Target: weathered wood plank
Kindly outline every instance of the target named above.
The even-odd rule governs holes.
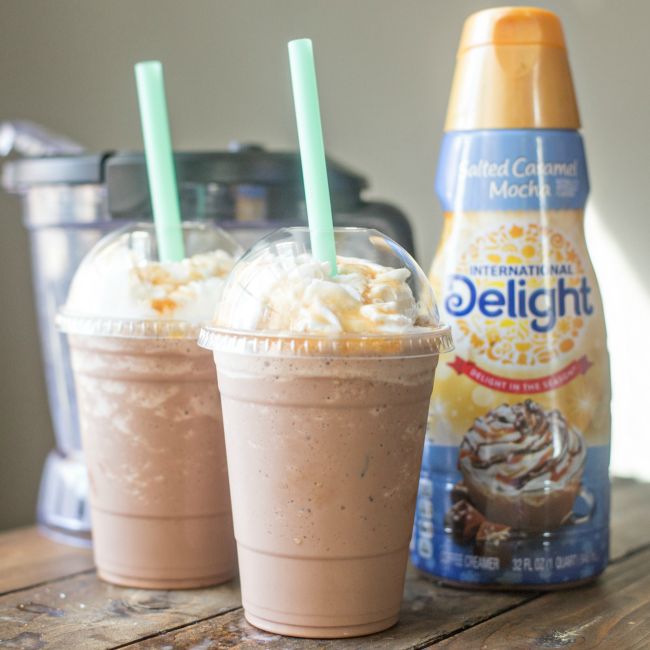
[[[0,594],[59,578],[93,568],[92,550],[59,544],[45,537],[33,526],[0,533]]]
[[[609,589],[610,575],[617,575],[618,566],[626,566],[636,558],[622,559],[628,554],[650,544],[649,506],[650,502],[650,485],[618,480],[614,482],[612,510],[612,558],[619,561],[607,571],[607,576],[596,585],[575,591],[544,595],[468,592],[442,587],[409,572],[401,620],[398,626],[382,634],[360,639],[310,642],[265,634],[247,624],[240,609],[233,611],[240,603],[236,585],[185,592],[169,592],[122,589],[102,583],[93,573],[58,579],[93,567],[90,551],[58,544],[41,536],[33,527],[0,534],[0,592],[23,590],[0,597],[0,646],[26,648],[57,647],[105,648],[125,644],[145,648],[189,648],[197,644],[213,647],[252,648],[262,644],[271,648],[325,648],[344,647],[385,649],[422,647],[472,626],[477,626],[450,639],[463,638],[471,632],[513,617],[521,605],[536,600],[520,609],[528,612],[521,624],[525,626],[534,618],[531,612],[549,599],[567,598],[572,594],[590,593],[596,587]],[[572,605],[562,600],[566,609],[566,630],[581,616],[577,609],[571,614]],[[550,636],[541,647],[552,647],[562,639]],[[624,581],[616,589],[626,594]],[[642,575],[644,567],[637,567],[637,572]]]
[[[72,577],[25,590],[8,594],[0,598],[0,648],[82,648],[86,650],[104,649],[122,644],[230,610],[240,605],[239,589],[236,581],[215,588],[181,591],[160,591],[127,589],[113,586],[99,580],[93,572]]]
[[[454,631],[477,623],[535,597],[530,593],[509,594],[500,592],[468,592],[439,586],[432,582],[410,574],[406,586],[400,621],[397,626],[380,634],[352,639],[332,641],[295,639],[265,633],[247,623],[241,609],[189,627],[134,644],[137,649],[164,648],[178,650],[194,648],[227,648],[246,649],[259,647],[288,650],[299,649],[310,650],[336,648],[391,650],[416,647],[447,635]]]
[[[445,640],[434,647],[447,650],[474,648],[489,648],[493,650],[526,650],[560,648],[573,645],[586,648],[624,648],[628,650],[644,650],[650,646],[650,551],[647,550],[622,560],[608,568],[601,580],[582,588],[545,594],[537,599]]]
[[[412,572],[408,579],[400,623],[392,630],[366,638],[343,641],[315,641],[293,640],[264,633],[246,623],[241,610],[136,644],[137,648],[154,648],[164,646],[176,649],[191,648],[196,646],[213,647],[251,648],[260,645],[271,648],[326,648],[343,647],[388,649],[421,647],[442,638],[455,631],[470,627],[539,597],[535,592],[515,594],[468,592],[443,587],[417,577]],[[616,481],[613,488],[613,518],[612,555],[615,560],[650,543],[650,527],[642,525],[650,498],[650,485],[629,481]]]

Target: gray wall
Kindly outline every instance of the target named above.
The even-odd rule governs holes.
[[[296,140],[287,62],[286,41],[308,35],[315,41],[326,143],[331,156],[367,174],[373,184],[368,196],[389,199],[402,207],[414,220],[421,262],[428,266],[441,226],[440,209],[433,194],[432,183],[458,39],[464,16],[495,3],[478,0],[244,0],[193,0],[189,3],[170,0],[0,0],[0,119],[23,118],[42,123],[85,144],[91,150],[141,147],[132,65],[138,60],[157,58],[164,62],[174,142],[179,149],[224,148],[232,138],[263,143],[272,148],[294,148]],[[597,210],[600,259],[595,260],[602,273],[613,274],[608,241],[620,252],[616,259],[639,284],[637,313],[647,313],[649,294],[643,279],[648,276],[648,171],[650,86],[648,82],[650,3],[645,0],[563,0],[544,3],[561,15],[567,34],[588,147],[593,189],[591,203]],[[0,347],[0,528],[32,522],[41,463],[53,441],[46,404],[31,295],[28,243],[16,200],[0,194],[0,293],[2,300]],[[617,358],[647,356],[640,343],[628,339]],[[625,321],[619,318],[617,339],[625,335]],[[619,364],[621,378],[628,369]]]

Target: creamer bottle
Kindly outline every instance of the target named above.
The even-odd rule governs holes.
[[[447,363],[441,363],[431,406],[412,548],[413,561],[419,568],[447,582],[470,586],[557,587],[588,580],[602,572],[608,559],[610,402],[609,367],[601,298],[584,239],[583,213],[589,186],[580,125],[561,24],[554,14],[538,8],[503,8],[478,12],[467,20],[462,34],[435,186],[445,213],[444,233],[429,276],[438,295],[442,296],[443,321],[451,324],[456,350]]]

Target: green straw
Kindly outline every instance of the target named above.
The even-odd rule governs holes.
[[[314,61],[312,43],[310,39],[297,39],[289,42],[288,47],[295,109],[299,141],[312,253],[317,260],[329,263],[331,275],[336,275],[337,271],[333,224],[322,131],[315,66]]]
[[[185,256],[178,194],[165,95],[162,65],[157,61],[147,61],[135,64],[135,72],[147,168],[160,261],[171,262],[182,260]]]

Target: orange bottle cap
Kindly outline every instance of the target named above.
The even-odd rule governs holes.
[[[558,17],[550,11],[528,7],[506,7],[486,10],[471,15],[465,22],[460,43],[445,127],[445,131],[484,129],[523,129],[528,128],[579,129],[580,122],[561,23]]]
[[[528,7],[503,7],[478,12],[470,16],[465,22],[459,48],[459,54],[473,47],[489,45],[541,45],[566,49],[562,25],[557,15],[550,11],[538,8]]]

